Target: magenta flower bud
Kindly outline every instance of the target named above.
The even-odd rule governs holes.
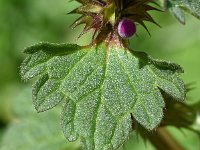
[[[136,32],[136,26],[135,24],[132,20],[128,19],[124,19],[126,18],[122,19],[119,23],[118,27],[118,31],[119,35],[123,38],[129,38],[135,34]]]

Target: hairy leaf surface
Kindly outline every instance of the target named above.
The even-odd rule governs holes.
[[[64,104],[61,119],[62,128],[65,135],[69,141],[75,141],[80,137],[88,150],[104,150],[117,149],[127,140],[132,129],[132,122],[131,113],[135,120],[147,129],[152,130],[160,123],[163,116],[163,109],[165,105],[160,89],[169,94],[177,100],[183,101],[185,97],[185,89],[183,81],[179,77],[179,73],[183,72],[182,68],[175,64],[163,61],[154,60],[145,53],[126,50],[122,47],[112,46],[108,47],[104,44],[94,47],[82,47],[75,45],[40,43],[26,49],[25,52],[30,55],[26,58],[21,67],[21,75],[24,80],[28,80],[34,77],[38,77],[33,87],[33,99],[34,105],[38,112],[45,111],[52,108],[57,105],[62,101]]]

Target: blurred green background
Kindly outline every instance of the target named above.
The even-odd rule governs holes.
[[[75,150],[79,148],[79,143],[68,143],[61,132],[59,121],[60,107],[45,113],[37,114],[32,105],[31,96],[31,85],[25,83],[20,80],[19,71],[19,67],[24,57],[23,48],[41,41],[47,41],[57,43],[76,43],[84,45],[90,42],[91,35],[87,34],[79,40],[76,39],[83,27],[73,30],[68,27],[79,15],[66,15],[66,13],[79,5],[75,2],[69,2],[66,0],[0,0],[0,88],[0,150]],[[137,36],[131,38],[131,48],[135,50],[141,50],[147,52],[155,58],[170,60],[179,64],[184,68],[185,73],[182,77],[186,83],[191,83],[194,88],[188,95],[187,103],[193,103],[200,99],[200,41],[200,21],[191,16],[187,15],[187,24],[184,26],[179,23],[168,13],[157,12],[152,14],[157,22],[163,27],[161,28],[147,23],[152,36],[150,37],[144,29],[138,26]],[[188,150],[200,150],[200,141],[197,135],[191,132],[184,130],[179,130],[172,127],[168,128],[178,141]],[[134,132],[129,141],[124,145],[123,149],[128,150],[154,150],[153,146],[150,143],[142,141]]]

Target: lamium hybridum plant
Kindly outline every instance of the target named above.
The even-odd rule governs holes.
[[[21,65],[21,78],[26,81],[34,78],[35,82],[33,86],[33,103],[37,112],[43,112],[52,108],[59,104],[63,104],[61,119],[62,130],[67,139],[72,142],[80,139],[84,148],[88,150],[114,150],[120,148],[129,138],[131,132],[138,132],[144,139],[148,139],[158,148],[174,148],[167,144],[167,141],[164,145],[157,133],[161,130],[163,126],[172,125],[180,128],[181,127],[193,130],[200,133],[191,126],[196,121],[197,111],[194,106],[189,106],[183,103],[186,96],[186,87],[179,75],[184,71],[179,65],[166,61],[154,59],[144,52],[140,52],[133,50],[129,47],[129,38],[136,35],[137,30],[137,26],[142,26],[149,32],[145,24],[146,20],[159,26],[150,15],[149,11],[163,12],[166,10],[170,10],[180,22],[185,23],[183,10],[189,12],[200,19],[200,2],[193,0],[162,0],[158,1],[154,0],[76,0],[82,5],[69,13],[72,14],[77,13],[81,15],[73,24],[73,29],[79,25],[84,24],[85,26],[80,36],[87,32],[92,32],[92,39],[90,44],[85,46],[81,46],[74,44],[65,44],[41,43],[36,44],[25,49],[25,53],[28,55]]]

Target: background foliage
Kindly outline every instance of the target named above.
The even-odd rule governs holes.
[[[59,118],[60,109],[58,109],[38,115],[32,106],[30,90],[24,83],[20,81],[19,74],[19,66],[24,57],[22,52],[23,48],[41,41],[73,43],[78,43],[82,45],[88,43],[90,39],[90,34],[86,35],[77,42],[76,39],[80,30],[71,30],[68,26],[79,16],[75,15],[64,15],[78,5],[76,2],[69,3],[65,0],[56,1],[52,0],[0,0],[0,86],[0,150],[11,150],[32,149],[37,150],[49,148],[53,150],[68,150],[79,149],[78,143],[72,144],[67,142],[60,131]],[[173,61],[183,66],[185,73],[182,77],[186,83],[193,83],[194,88],[188,95],[187,103],[193,103],[200,98],[199,89],[200,91],[200,71],[198,67],[200,64],[199,58],[200,29],[199,31],[200,21],[190,16],[186,16],[186,25],[184,26],[179,23],[168,13],[160,13],[156,12],[153,16],[158,23],[163,27],[161,28],[148,24],[149,30],[153,36],[149,37],[145,30],[138,26],[137,35],[131,41],[131,47],[137,50],[146,51],[154,57]],[[183,132],[170,126],[169,129],[180,143],[188,150],[198,150],[200,147],[199,137],[195,134],[185,130]],[[124,149],[128,150],[137,149],[155,149],[148,143],[145,145],[143,141],[134,133],[128,142],[124,145]],[[35,142],[39,145],[34,148]]]

